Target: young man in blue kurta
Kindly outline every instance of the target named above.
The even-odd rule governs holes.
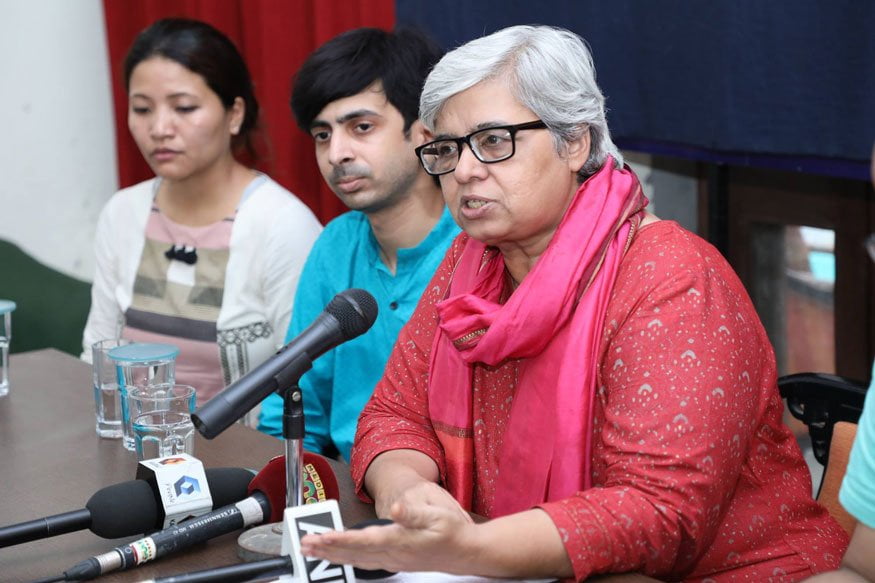
[[[292,96],[292,108],[299,126],[313,136],[317,160],[325,181],[351,210],[329,223],[312,249],[300,278],[286,341],[291,340],[311,324],[337,292],[354,287],[368,290],[377,300],[379,312],[374,326],[361,336],[343,344],[314,361],[314,367],[300,380],[304,401],[306,433],[304,448],[333,457],[338,452],[348,461],[358,417],[380,377],[394,342],[455,235],[459,232],[445,208],[438,184],[422,170],[413,148],[432,139],[417,118],[419,93],[429,69],[442,55],[437,46],[419,33],[403,30],[390,33],[376,29],[356,29],[336,37],[315,51],[298,72]],[[262,403],[259,430],[281,436],[282,399],[273,394]]]

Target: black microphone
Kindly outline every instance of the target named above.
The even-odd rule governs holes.
[[[366,332],[373,324],[377,315],[377,303],[371,294],[361,289],[348,289],[336,295],[308,328],[281,349],[272,357],[226,388],[192,414],[191,418],[198,431],[208,439],[214,438],[273,392],[290,387],[298,381],[302,375],[312,367],[312,361],[331,349]]]
[[[98,536],[111,539],[138,535],[162,527],[165,516],[160,494],[154,482],[137,479],[105,487],[99,490],[87,501],[85,508],[0,528],[0,548],[85,529],[89,529]],[[238,468],[212,468],[205,470],[214,508],[223,506],[245,498],[253,473],[249,470]]]
[[[389,578],[397,573],[381,569],[366,569],[357,567],[353,567],[354,572],[357,579],[371,580]],[[350,529],[363,529],[372,526],[380,526],[393,524],[393,520],[382,518],[377,518],[358,523],[350,527]]]
[[[285,476],[273,470],[273,466],[268,464],[270,470],[264,469],[250,481],[256,487],[250,496],[237,502],[188,520],[127,544],[119,546],[106,553],[84,560],[64,572],[63,581],[75,581],[88,580],[116,570],[128,569],[208,540],[251,525],[259,524],[272,516],[271,501],[285,495]]]

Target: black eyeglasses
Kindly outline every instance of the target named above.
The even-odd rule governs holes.
[[[515,135],[519,130],[542,129],[547,128],[546,124],[541,120],[513,125],[498,126],[482,129],[460,138],[446,138],[430,142],[415,148],[415,152],[427,174],[438,176],[454,171],[460,159],[463,144],[467,144],[476,158],[482,163],[495,163],[511,158],[515,152]]]

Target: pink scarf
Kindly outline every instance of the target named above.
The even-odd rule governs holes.
[[[518,382],[498,461],[498,484],[494,501],[495,517],[523,510],[545,501],[561,499],[590,486],[591,430],[597,368],[606,309],[621,260],[647,201],[633,172],[628,167],[618,171],[610,157],[599,171],[581,185],[544,253],[504,305],[499,303],[506,282],[503,257],[498,251],[470,238],[454,271],[446,299],[436,304],[440,321],[432,352],[429,387],[429,413],[446,455],[448,491],[468,510],[472,507],[474,471],[472,401],[473,365],[479,362],[493,367],[511,359],[521,359]]]

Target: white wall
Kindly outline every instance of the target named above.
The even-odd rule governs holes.
[[[100,208],[117,188],[117,176],[112,105],[104,21],[101,0],[27,0],[23,1],[3,1],[0,10],[0,126],[4,130],[0,145],[0,238],[11,240],[37,259],[60,271],[91,281],[93,269],[92,245],[94,229]]]

